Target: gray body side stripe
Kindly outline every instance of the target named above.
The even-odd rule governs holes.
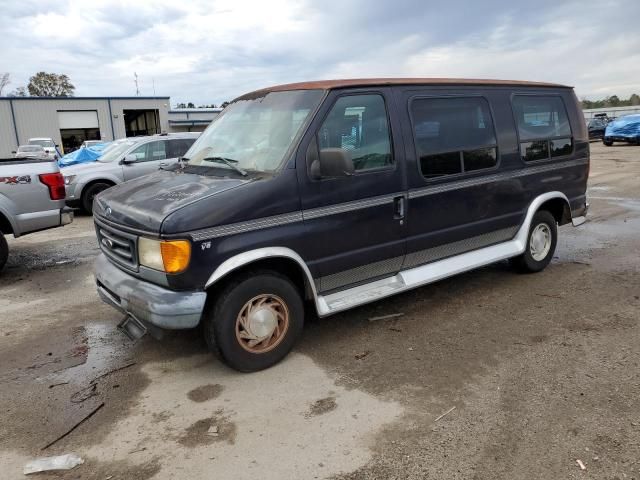
[[[343,213],[386,204],[392,201],[396,197],[405,195],[404,191],[391,194],[328,206],[266,217],[195,231],[190,234],[194,241],[199,241],[288,224],[305,220],[310,220],[326,216]],[[510,172],[501,173],[439,185],[410,190],[408,194],[408,198],[417,198],[438,193],[464,188],[551,171],[583,165],[589,162],[587,157],[570,161],[530,167]]]
[[[529,167],[523,169],[490,175],[472,179],[462,180],[454,182],[411,190],[409,192],[409,198],[418,198],[424,196],[465,188],[516,178],[567,168],[583,165],[588,163],[587,157],[570,161]]]
[[[220,226],[202,230],[195,231],[190,234],[194,241],[198,241],[226,236],[241,233],[278,226],[302,221],[302,212],[294,212],[285,214],[261,218],[253,220]]]
[[[333,205],[326,207],[322,207],[302,211],[303,219],[308,220],[331,215],[344,213],[374,206],[383,205],[389,203],[398,196],[402,196],[403,193],[394,194],[381,196],[338,204]]]

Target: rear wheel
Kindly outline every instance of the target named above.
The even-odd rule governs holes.
[[[3,233],[1,231],[0,234],[0,271],[2,270],[8,258],[8,245]]]
[[[603,137],[603,144],[606,146],[611,146],[613,145],[613,141],[610,140]]]
[[[543,270],[550,262],[554,254],[557,242],[557,224],[553,215],[549,212],[545,210],[537,211],[533,218],[528,235],[526,248],[523,254],[516,258],[512,259],[512,263],[519,271],[527,273],[534,273]]]
[[[83,191],[82,196],[82,206],[84,210],[88,213],[92,214],[92,209],[94,197],[99,193],[111,187],[112,185],[107,183],[99,182],[90,185]]]
[[[218,292],[212,305],[207,312],[204,321],[204,333],[208,346],[219,353],[224,362],[238,371],[251,372],[267,368],[279,362],[289,353],[302,331],[304,320],[304,305],[298,290],[289,279],[275,272],[266,272],[262,271],[244,275],[231,281]]]

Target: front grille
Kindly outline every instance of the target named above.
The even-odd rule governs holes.
[[[123,232],[96,220],[96,231],[99,245],[103,253],[114,262],[130,270],[137,271],[138,266],[137,249],[137,236]]]

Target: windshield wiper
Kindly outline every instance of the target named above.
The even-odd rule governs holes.
[[[207,161],[225,164],[239,173],[243,176],[247,176],[249,174],[244,170],[235,164],[239,162],[233,159],[217,156],[210,157],[206,157],[201,161]]]

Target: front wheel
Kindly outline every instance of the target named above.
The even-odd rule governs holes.
[[[215,301],[205,315],[204,322],[204,333],[206,342],[211,349],[217,350],[227,365],[241,372],[252,372],[268,368],[279,362],[289,353],[302,331],[304,320],[304,305],[298,289],[285,277],[275,272],[253,272],[231,281],[216,294]]]
[[[113,185],[106,183],[99,182],[90,185],[86,188],[82,194],[82,206],[85,212],[91,214],[92,210],[94,197],[99,193],[111,187]]]
[[[8,244],[2,232],[0,232],[0,271],[2,270],[8,258]]]
[[[555,219],[551,213],[545,210],[536,212],[533,218],[528,235],[526,248],[523,254],[513,259],[512,263],[519,271],[527,273],[534,273],[543,270],[550,262],[554,254],[557,242],[557,224]]]
[[[606,146],[611,146],[613,145],[613,141],[605,138],[603,136],[603,144]]]

